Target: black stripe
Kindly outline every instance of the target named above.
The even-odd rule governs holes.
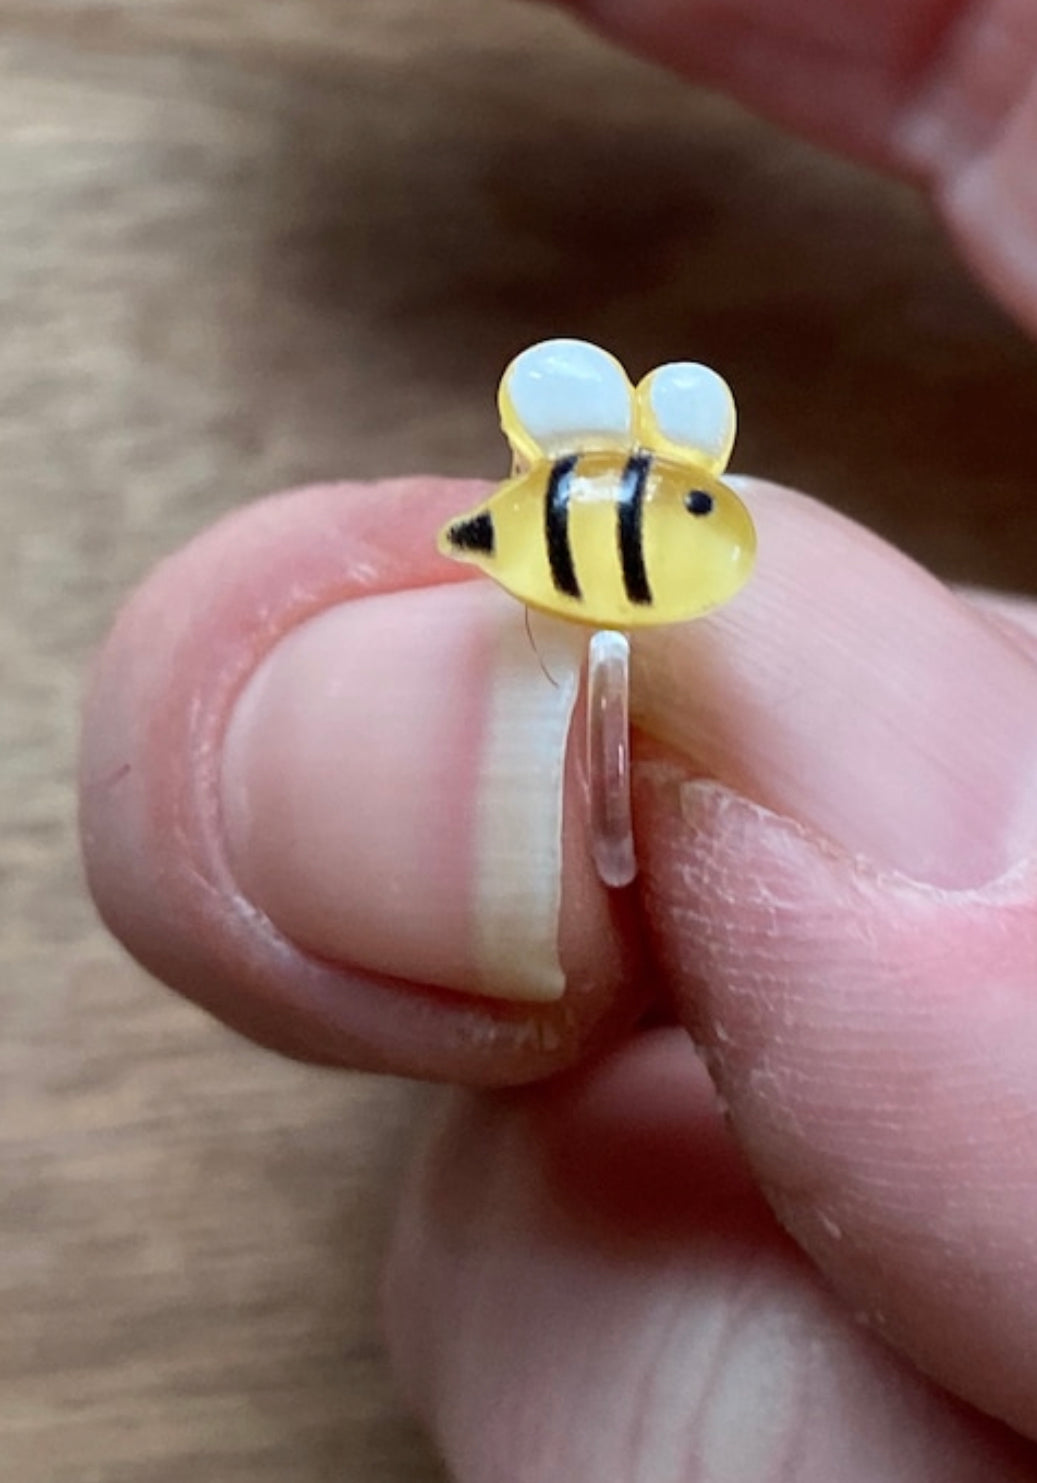
[[[578,460],[578,455],[562,457],[553,464],[545,495],[545,534],[552,579],[558,592],[576,599],[582,599],[582,593],[575,569],[569,531],[569,504],[572,476]]]
[[[640,605],[650,605],[653,599],[645,564],[643,540],[643,516],[646,482],[651,463],[650,455],[636,454],[629,459],[624,470],[617,499],[617,532],[624,584],[628,601]]]
[[[492,515],[486,511],[450,526],[447,535],[452,548],[460,551],[482,553],[493,556],[495,548],[495,533]]]

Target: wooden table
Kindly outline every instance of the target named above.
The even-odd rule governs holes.
[[[0,670],[0,955],[0,1479],[28,1483],[285,1483],[426,1483],[441,1476],[430,1450],[394,1395],[378,1340],[373,1291],[394,1176],[404,1156],[413,1089],[286,1065],[237,1040],[144,979],[98,929],[82,888],[74,843],[72,769],[83,664],[122,595],[157,558],[228,508],[267,490],[328,476],[431,470],[469,474],[503,468],[491,397],[501,365],[517,347],[547,333],[582,333],[614,347],[636,371],[689,352],[718,364],[738,388],[744,421],[739,464],[799,482],[886,530],[950,576],[1020,586],[1032,583],[1037,506],[1028,489],[1037,461],[1037,354],[971,287],[912,195],[811,152],[589,40],[554,12],[467,0],[0,0]]]

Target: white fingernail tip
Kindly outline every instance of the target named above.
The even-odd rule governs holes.
[[[561,998],[566,986],[559,950],[562,879],[562,835],[565,762],[569,734],[588,638],[579,627],[537,614],[529,617],[519,607],[502,603],[496,636],[490,700],[477,791],[475,854],[475,975],[479,994],[512,1001],[549,1002]]]

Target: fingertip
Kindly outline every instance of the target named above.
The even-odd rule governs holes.
[[[725,787],[697,778],[671,756],[641,764],[637,777],[639,817],[651,847],[644,860],[646,920],[657,960],[680,1017],[706,1059],[742,1148],[781,1223],[817,1262],[850,1308],[952,1391],[1033,1436],[1035,1376],[1027,1338],[1037,1320],[1037,1290],[1026,1255],[1034,1217],[1026,1142],[1008,1132],[1037,1118],[1037,1048],[1029,1031],[1037,879],[1027,866],[982,889],[948,893],[886,871]]]
[[[471,971],[473,934],[490,916],[472,894],[487,872],[477,870],[472,834],[487,794],[480,754],[502,604],[434,553],[434,530],[450,513],[472,502],[472,485],[418,480],[299,491],[238,513],[161,566],[125,608],[97,665],[86,713],[82,769],[83,840],[91,886],[105,919],[146,967],[238,1029],[278,1049],[313,1060],[460,1081],[509,1082],[548,1074],[628,1023],[643,1001],[629,903],[613,902],[591,879],[578,799],[579,776],[562,789],[568,718],[548,696],[561,815],[554,822],[564,841],[562,901],[555,882],[554,954],[564,973],[565,993],[552,1004],[486,999]],[[290,686],[268,675],[249,701],[248,687],[282,648],[309,644]],[[532,982],[536,962],[524,963],[520,915],[512,910],[515,940],[481,945],[483,964],[507,949]],[[521,653],[518,692],[535,668],[524,632],[508,653]],[[243,695],[250,721],[234,740],[232,720]],[[227,778],[228,726],[234,753]],[[507,900],[492,920],[507,920]]]

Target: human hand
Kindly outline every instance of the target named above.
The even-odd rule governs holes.
[[[500,679],[494,656],[515,615],[504,599],[434,560],[433,532],[473,491],[422,480],[372,489],[308,491],[240,512],[159,570],[123,616],[96,673],[84,755],[84,827],[92,883],[110,923],[152,969],[263,1042],[316,1059],[484,1085],[532,1081],[581,1062],[584,1068],[528,1090],[461,1098],[446,1110],[409,1188],[389,1276],[390,1325],[397,1362],[460,1478],[742,1478],[958,1480],[1037,1477],[1033,1447],[949,1399],[951,1392],[1037,1436],[1037,1320],[1032,1243],[1036,1043],[1032,1023],[1037,618],[1026,605],[966,603],[860,529],[796,495],[758,485],[749,491],[767,559],[738,604],[702,623],[654,636],[640,647],[637,812],[643,883],[633,901],[603,894],[585,860],[578,758],[569,760],[562,942],[569,992],[553,1007],[457,996],[478,965],[483,877],[473,820],[496,805],[482,726]],[[629,1033],[647,990],[668,1004],[706,1054],[742,1153],[736,1152],[682,1030]],[[240,689],[268,652],[267,666],[224,750],[223,730]],[[874,1328],[939,1380],[939,1392],[869,1335]],[[761,1188],[835,1297],[767,1211]],[[565,744],[545,722],[544,752]]]
[[[564,5],[621,43],[689,77],[728,92],[754,110],[816,141],[909,177],[923,184],[965,255],[989,288],[1032,329],[1037,331],[1037,215],[1033,163],[1037,150],[1037,7],[1032,0],[995,0],[989,5],[963,5],[957,0],[798,0],[776,5],[760,0],[560,0]]]

